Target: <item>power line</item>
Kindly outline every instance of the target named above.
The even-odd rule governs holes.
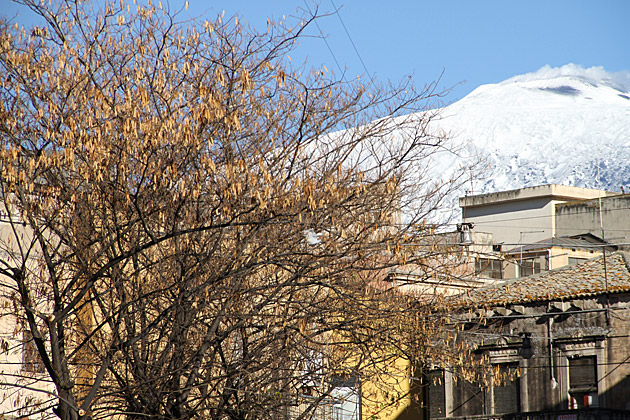
[[[355,44],[352,39],[348,30],[342,18],[340,13],[340,9],[337,9],[336,5],[334,4],[333,0],[330,0],[332,5],[335,10],[335,13],[339,19],[343,27],[345,32],[353,47],[355,52],[357,55],[366,73],[370,80],[372,80],[372,77]]]
[[[320,35],[334,60],[340,72],[342,79],[345,80],[344,72],[332,49],[323,33],[323,32],[318,22],[316,16],[313,20],[320,33]],[[304,3],[309,13],[312,15],[312,12],[306,0],[303,0]]]

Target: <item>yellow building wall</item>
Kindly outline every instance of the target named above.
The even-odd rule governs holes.
[[[574,258],[580,258],[585,260],[597,257],[601,255],[601,251],[597,250],[573,249],[553,247],[550,251],[551,260],[551,269],[561,268],[569,265],[569,257]]]
[[[421,383],[418,377],[418,370],[414,368],[408,360],[402,358],[398,358],[387,365],[381,364],[374,368],[373,380],[362,383],[361,391],[362,403],[362,420],[420,420],[425,419],[423,404]]]

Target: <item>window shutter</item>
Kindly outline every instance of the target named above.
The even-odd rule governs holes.
[[[569,382],[571,391],[580,391],[597,390],[596,369],[595,356],[589,356],[587,357],[580,357],[569,360]]]
[[[499,367],[499,378],[494,382],[493,387],[494,414],[516,413],[520,411],[520,386],[519,379],[516,375],[518,364],[501,364]]]
[[[426,376],[429,382],[429,406],[430,418],[442,418],[446,417],[445,408],[445,394],[444,371],[435,371],[430,373]]]

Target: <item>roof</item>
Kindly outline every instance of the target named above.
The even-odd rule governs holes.
[[[606,250],[611,251],[617,250],[616,246],[610,244],[594,235],[588,233],[573,236],[551,237],[536,242],[511,249],[505,252],[507,254],[517,254],[532,251],[545,250],[554,247],[567,248],[584,249],[601,251],[604,245],[606,246]]]
[[[454,297],[458,304],[466,306],[475,306],[480,304],[501,305],[554,300],[564,300],[608,293],[617,293],[630,291],[630,269],[628,265],[629,256],[622,252],[619,252],[606,256],[606,277],[604,273],[604,256],[592,259],[580,264],[553,270],[532,276],[520,278],[500,283],[494,286],[476,289]]]
[[[506,202],[544,198],[554,199],[564,201],[569,201],[591,199],[620,194],[615,192],[552,184],[546,184],[544,185],[536,186],[498,192],[460,197],[459,202],[460,207],[470,207],[492,205]]]

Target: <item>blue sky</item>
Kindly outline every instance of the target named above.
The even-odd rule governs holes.
[[[325,65],[336,73],[340,72],[336,59],[348,77],[365,76],[365,68],[380,81],[398,81],[411,74],[417,87],[433,81],[443,72],[441,87],[455,86],[445,102],[455,101],[482,84],[499,82],[513,76],[536,71],[545,64],[556,68],[571,62],[585,67],[602,66],[609,72],[630,71],[630,0],[531,0],[527,1],[505,0],[442,0],[424,1],[320,0],[319,11],[325,13],[339,9],[338,13],[318,20],[319,28],[313,26],[308,34],[318,36],[320,27],[330,47],[320,38],[305,38],[292,55],[294,62],[308,61],[308,65],[318,66]],[[265,30],[267,17],[280,18],[285,15],[291,23],[291,16],[300,16],[300,9],[313,8],[313,0],[228,0],[208,1],[190,0],[189,14],[203,18],[225,11],[226,17],[237,15],[255,27]],[[1,13],[12,18],[18,12],[17,22],[28,22],[27,13],[10,4]],[[171,0],[172,8],[180,8],[184,0]],[[350,38],[356,47],[365,67],[354,50]]]

